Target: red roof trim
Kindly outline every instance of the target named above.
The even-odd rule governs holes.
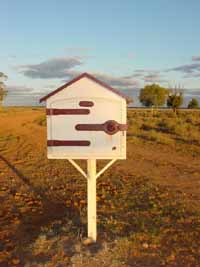
[[[72,80],[55,90],[51,92],[45,96],[40,99],[40,102],[42,102],[46,100],[50,97],[59,92],[65,88],[69,86],[79,80],[84,77],[86,77],[90,79],[104,87],[116,94],[127,100],[128,100],[128,97],[124,95],[120,92],[103,82],[99,80],[90,74],[86,73],[82,73],[82,74]]]

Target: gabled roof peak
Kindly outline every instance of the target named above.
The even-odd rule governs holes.
[[[76,82],[84,77],[86,77],[99,84],[109,90],[123,98],[126,98],[124,99],[128,100],[128,97],[127,97],[117,90],[113,88],[105,83],[96,78],[92,75],[86,72],[84,72],[70,81],[63,85],[57,89],[51,92],[45,96],[40,99],[40,102],[46,101],[48,98],[54,95],[62,90],[67,87]]]

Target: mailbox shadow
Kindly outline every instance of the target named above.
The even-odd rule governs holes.
[[[47,214],[48,215],[52,215],[54,219],[55,218],[59,218],[63,217],[63,213],[65,216],[67,208],[65,204],[59,203],[57,202],[59,201],[53,201],[52,196],[46,196],[45,191],[46,193],[46,189],[44,189],[36,187],[31,183],[29,178],[27,177],[19,170],[4,157],[5,156],[0,155],[0,160],[2,160],[13,172],[28,188],[29,192],[33,192],[36,196],[39,196],[42,202],[44,208],[43,209],[43,216]]]
[[[73,229],[77,229],[77,233],[80,233],[80,228],[82,231],[83,227],[84,227],[80,221],[80,216],[78,209],[73,208],[73,211],[71,208],[67,208],[65,204],[60,202],[57,200],[53,199],[52,195],[47,196],[44,194],[46,190],[36,187],[35,188],[28,177],[27,177],[11,163],[7,160],[4,156],[0,155],[0,160],[5,163],[10,170],[28,187],[28,191],[33,193],[37,196],[39,196],[42,203],[41,208],[42,206],[42,213],[34,215],[32,213],[26,212],[26,214],[21,214],[20,210],[16,209],[20,217],[20,223],[18,228],[16,232],[15,231],[16,236],[12,236],[15,243],[15,247],[19,246],[20,251],[20,244],[26,236],[26,243],[30,243],[34,241],[41,233],[41,227],[53,222],[57,220],[60,220],[65,223],[69,219],[73,224]],[[15,194],[16,192],[15,190],[11,190],[11,194]],[[28,235],[28,241],[27,238],[27,233]],[[57,234],[55,233],[56,236],[59,232]]]
[[[13,165],[4,157],[1,155],[0,156],[0,160],[1,160],[5,163],[6,163],[7,166],[21,179],[24,183],[30,187],[31,187],[31,185],[29,179],[22,174],[22,172],[21,172]]]

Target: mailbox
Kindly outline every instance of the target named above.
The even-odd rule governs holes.
[[[108,85],[88,73],[84,73],[76,78],[40,99],[40,102],[46,101],[47,129],[47,152],[48,158],[53,159],[126,159],[126,128],[127,130],[126,119],[127,105],[126,97]]]
[[[118,159],[126,159],[126,132],[127,128],[126,121],[126,97],[108,85],[87,73],[84,73],[76,78],[40,99],[40,102],[46,101],[47,129],[47,155],[49,159],[68,159],[73,166],[87,179],[88,228],[88,237],[95,243],[97,236],[96,211],[96,179]],[[98,173],[96,167],[96,159],[111,159]],[[84,171],[73,159],[87,159],[87,172]]]

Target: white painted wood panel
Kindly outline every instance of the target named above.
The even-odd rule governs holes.
[[[48,140],[89,140],[92,144],[89,146],[83,146],[79,147],[75,146],[64,147],[66,146],[58,147],[48,147],[48,158],[73,158],[75,159],[80,158],[124,158],[125,150],[125,132],[120,131],[113,135],[109,135],[102,131],[79,131],[74,128],[78,124],[100,124],[104,123],[109,120],[114,120],[121,124],[127,122],[123,120],[123,106],[121,101],[117,101],[112,99],[97,98],[89,99],[82,99],[83,100],[91,100],[94,102],[94,106],[89,108],[90,114],[86,115],[58,115],[48,116],[47,124],[48,130]],[[75,98],[73,99],[64,99],[52,102],[50,108],[80,108],[78,104],[80,99]]]
[[[78,124],[102,124],[109,120],[114,120],[121,124],[126,124],[126,103],[125,99],[91,80],[87,78],[83,78],[47,99],[47,109],[89,109],[90,113],[87,115],[55,115],[47,116],[47,140],[87,140],[91,142],[90,146],[52,146],[48,147],[48,158],[52,158],[63,159],[67,158],[76,159],[89,159],[93,158],[98,159],[126,159],[126,131],[120,131],[112,135],[110,135],[102,131],[79,131],[74,128]],[[92,101],[95,105],[91,107],[79,107],[79,101]]]

